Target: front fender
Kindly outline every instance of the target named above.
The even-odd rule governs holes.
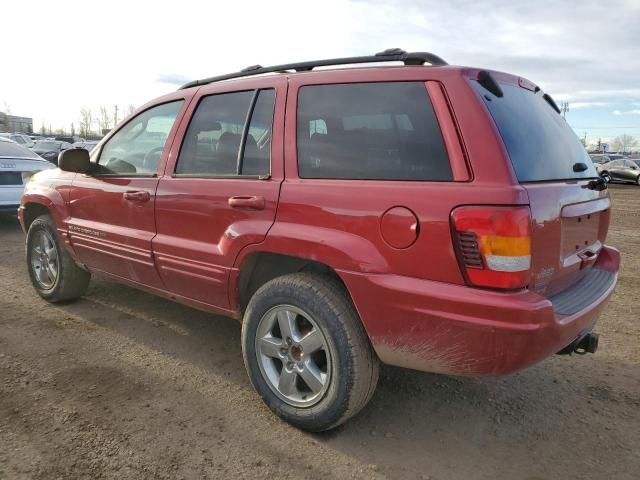
[[[65,246],[74,259],[77,259],[68,235],[68,223],[70,216],[68,205],[71,182],[71,178],[58,178],[53,176],[51,172],[59,172],[59,170],[47,170],[37,174],[35,179],[27,183],[21,202],[19,210],[19,216],[21,225],[25,233],[28,231],[29,223],[34,218],[29,218],[29,209],[38,206],[46,209],[53,219],[57,230]],[[75,174],[63,174],[63,177],[71,176]]]

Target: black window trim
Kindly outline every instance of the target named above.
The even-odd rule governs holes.
[[[127,178],[131,177],[138,178],[155,178],[159,177],[158,172],[152,173],[91,173],[92,165],[99,165],[104,146],[111,141],[112,138],[134,119],[146,112],[154,108],[176,102],[181,102],[182,104],[177,114],[173,124],[170,130],[162,150],[161,159],[166,147],[166,142],[171,136],[171,131],[177,126],[179,118],[183,112],[183,110],[188,103],[186,97],[178,97],[178,98],[155,104],[139,112],[127,122],[122,124],[119,128],[111,133],[108,139],[100,144],[100,148],[95,152],[96,160],[95,162],[90,162],[90,169],[88,174],[83,175],[87,177]]]
[[[273,127],[277,102],[277,87],[273,86],[269,86],[250,89],[236,90],[212,93],[202,96],[194,108],[183,136],[171,176],[171,178],[204,179],[225,179],[229,180],[240,179],[269,180],[272,176],[272,165],[271,150],[269,153],[269,172],[265,175],[251,175],[239,174],[243,164],[247,135],[249,134],[250,124],[260,92],[268,90],[274,90],[274,98],[271,127],[271,134],[273,137]],[[253,92],[243,127],[240,146],[236,163],[236,174],[214,174],[192,173],[177,173],[176,171],[180,158],[180,154],[187,136],[187,133],[195,115],[204,99],[214,96],[244,92]],[[272,140],[270,149],[274,143]]]
[[[174,173],[171,178],[175,178],[214,179],[246,179],[265,180],[269,180],[271,177],[271,175],[244,175],[230,174],[226,175],[222,174],[217,174],[187,173]]]
[[[151,174],[141,173],[91,173],[91,166],[88,174],[83,174],[84,176],[89,177],[99,177],[120,178],[157,178],[159,174],[155,173]]]

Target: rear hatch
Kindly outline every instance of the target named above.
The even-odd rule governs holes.
[[[471,84],[483,100],[493,119],[500,134],[518,180],[528,193],[532,218],[531,241],[531,263],[529,288],[549,297],[576,283],[592,268],[604,244],[609,225],[610,203],[607,191],[597,191],[588,185],[598,176],[592,161],[580,141],[561,115],[554,101],[528,80],[503,74],[482,72],[478,80],[472,80]]]

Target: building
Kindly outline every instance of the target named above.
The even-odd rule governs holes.
[[[14,132],[29,133],[27,134],[33,133],[33,122],[32,118],[28,117],[23,117],[6,114],[0,111],[0,132]]]

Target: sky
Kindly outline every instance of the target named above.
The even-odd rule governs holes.
[[[566,119],[580,137],[586,135],[589,142],[602,138],[604,142],[624,132],[640,139],[640,0],[579,1],[461,0],[435,1],[397,0],[350,1],[344,0],[302,1],[241,1],[231,2],[182,0],[178,2],[112,0],[108,2],[32,0],[27,9],[22,1],[8,0],[3,3],[0,23],[4,48],[0,56],[0,110],[33,118],[36,132],[44,124],[53,128],[79,126],[80,108],[119,107],[121,113],[130,105],[139,106],[189,80],[236,71],[253,64],[267,65],[324,58],[371,54],[392,47],[437,53],[451,64],[497,69],[529,78],[559,101],[570,102]]]

